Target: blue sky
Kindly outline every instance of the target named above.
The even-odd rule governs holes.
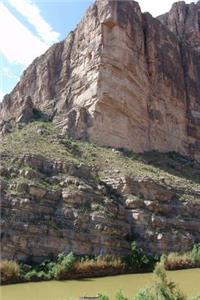
[[[9,93],[14,87],[19,80],[23,71],[32,61],[36,57],[43,53],[54,43],[64,39],[71,30],[73,30],[80,20],[86,10],[95,0],[9,0],[0,0],[0,35],[1,39],[0,46],[0,102],[4,94]],[[138,0],[143,12],[144,11],[148,11],[155,16],[163,13],[169,10],[174,0],[168,0],[162,1],[158,0]]]

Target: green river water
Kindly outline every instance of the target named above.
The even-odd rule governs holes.
[[[118,290],[123,290],[125,295],[131,299],[138,290],[147,286],[153,281],[153,276],[150,272],[149,274],[139,274],[123,275],[107,277],[64,281],[53,281],[33,283],[15,284],[0,287],[1,295],[1,300],[56,300],[79,299],[80,296],[93,296],[100,292],[108,294],[112,299]],[[167,272],[169,279],[177,283],[181,290],[188,296],[195,296],[200,295],[200,269],[192,269],[188,270],[184,270]]]

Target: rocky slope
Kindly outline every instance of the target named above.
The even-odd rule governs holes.
[[[199,31],[199,2],[187,5],[183,2],[174,5],[171,11],[155,20],[149,13],[142,14],[139,5],[133,1],[119,1],[97,0],[88,10],[85,16],[74,31],[63,41],[54,45],[43,55],[35,60],[27,69],[22,76],[20,81],[11,93],[5,97],[0,109],[1,129],[3,133],[8,132],[17,123],[28,122],[39,117],[51,120],[58,124],[63,133],[67,133],[76,138],[82,138],[101,145],[131,149],[137,152],[156,150],[164,152],[175,151],[200,160],[200,65],[199,52],[200,44]]]
[[[53,258],[59,253],[72,251],[77,254],[87,255],[91,254],[102,255],[106,254],[121,255],[130,253],[130,245],[133,240],[150,253],[163,253],[190,249],[194,243],[200,242],[200,167],[198,163],[173,153],[161,154],[154,152],[143,155],[137,155],[131,152],[99,147],[89,143],[70,139],[59,134],[59,130],[52,123],[36,121],[3,137],[0,147],[0,155],[2,159],[0,170],[1,200],[1,257],[23,261],[27,263],[40,262],[48,257]]]

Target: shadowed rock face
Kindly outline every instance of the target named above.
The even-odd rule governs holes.
[[[98,0],[88,10],[85,16],[74,31],[70,33],[64,41],[54,45],[43,55],[35,60],[24,73],[20,81],[11,93],[5,97],[0,107],[1,126],[3,131],[21,121],[27,121],[27,115],[31,115],[30,120],[35,116],[29,111],[35,109],[58,124],[63,131],[76,138],[83,138],[99,144],[131,149],[137,152],[142,152],[151,150],[168,151],[176,151],[200,159],[200,61],[199,57],[200,53],[199,2],[187,5],[183,2],[174,4],[170,12],[155,19],[149,14],[142,14],[138,3],[133,1],[118,1]],[[33,105],[31,109],[24,104],[28,96]]]
[[[176,34],[176,36],[190,47],[198,52],[200,52],[200,1],[199,1],[195,4],[196,3],[187,4],[183,1],[179,1],[181,2],[174,3],[170,11],[167,13],[158,17],[158,18],[165,26],[169,28],[169,30]]]

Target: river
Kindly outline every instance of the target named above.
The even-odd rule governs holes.
[[[93,296],[100,292],[106,293],[108,295],[113,299],[118,290],[123,290],[125,295],[132,299],[138,290],[151,284],[153,277],[152,273],[148,274],[139,274],[123,275],[107,277],[64,281],[53,281],[32,283],[16,284],[9,285],[0,287],[1,295],[1,300],[56,300],[79,299],[79,296],[87,295],[88,296]],[[177,283],[182,291],[188,296],[192,297],[200,295],[200,269],[192,269],[188,270],[183,270],[167,272],[169,279]]]

